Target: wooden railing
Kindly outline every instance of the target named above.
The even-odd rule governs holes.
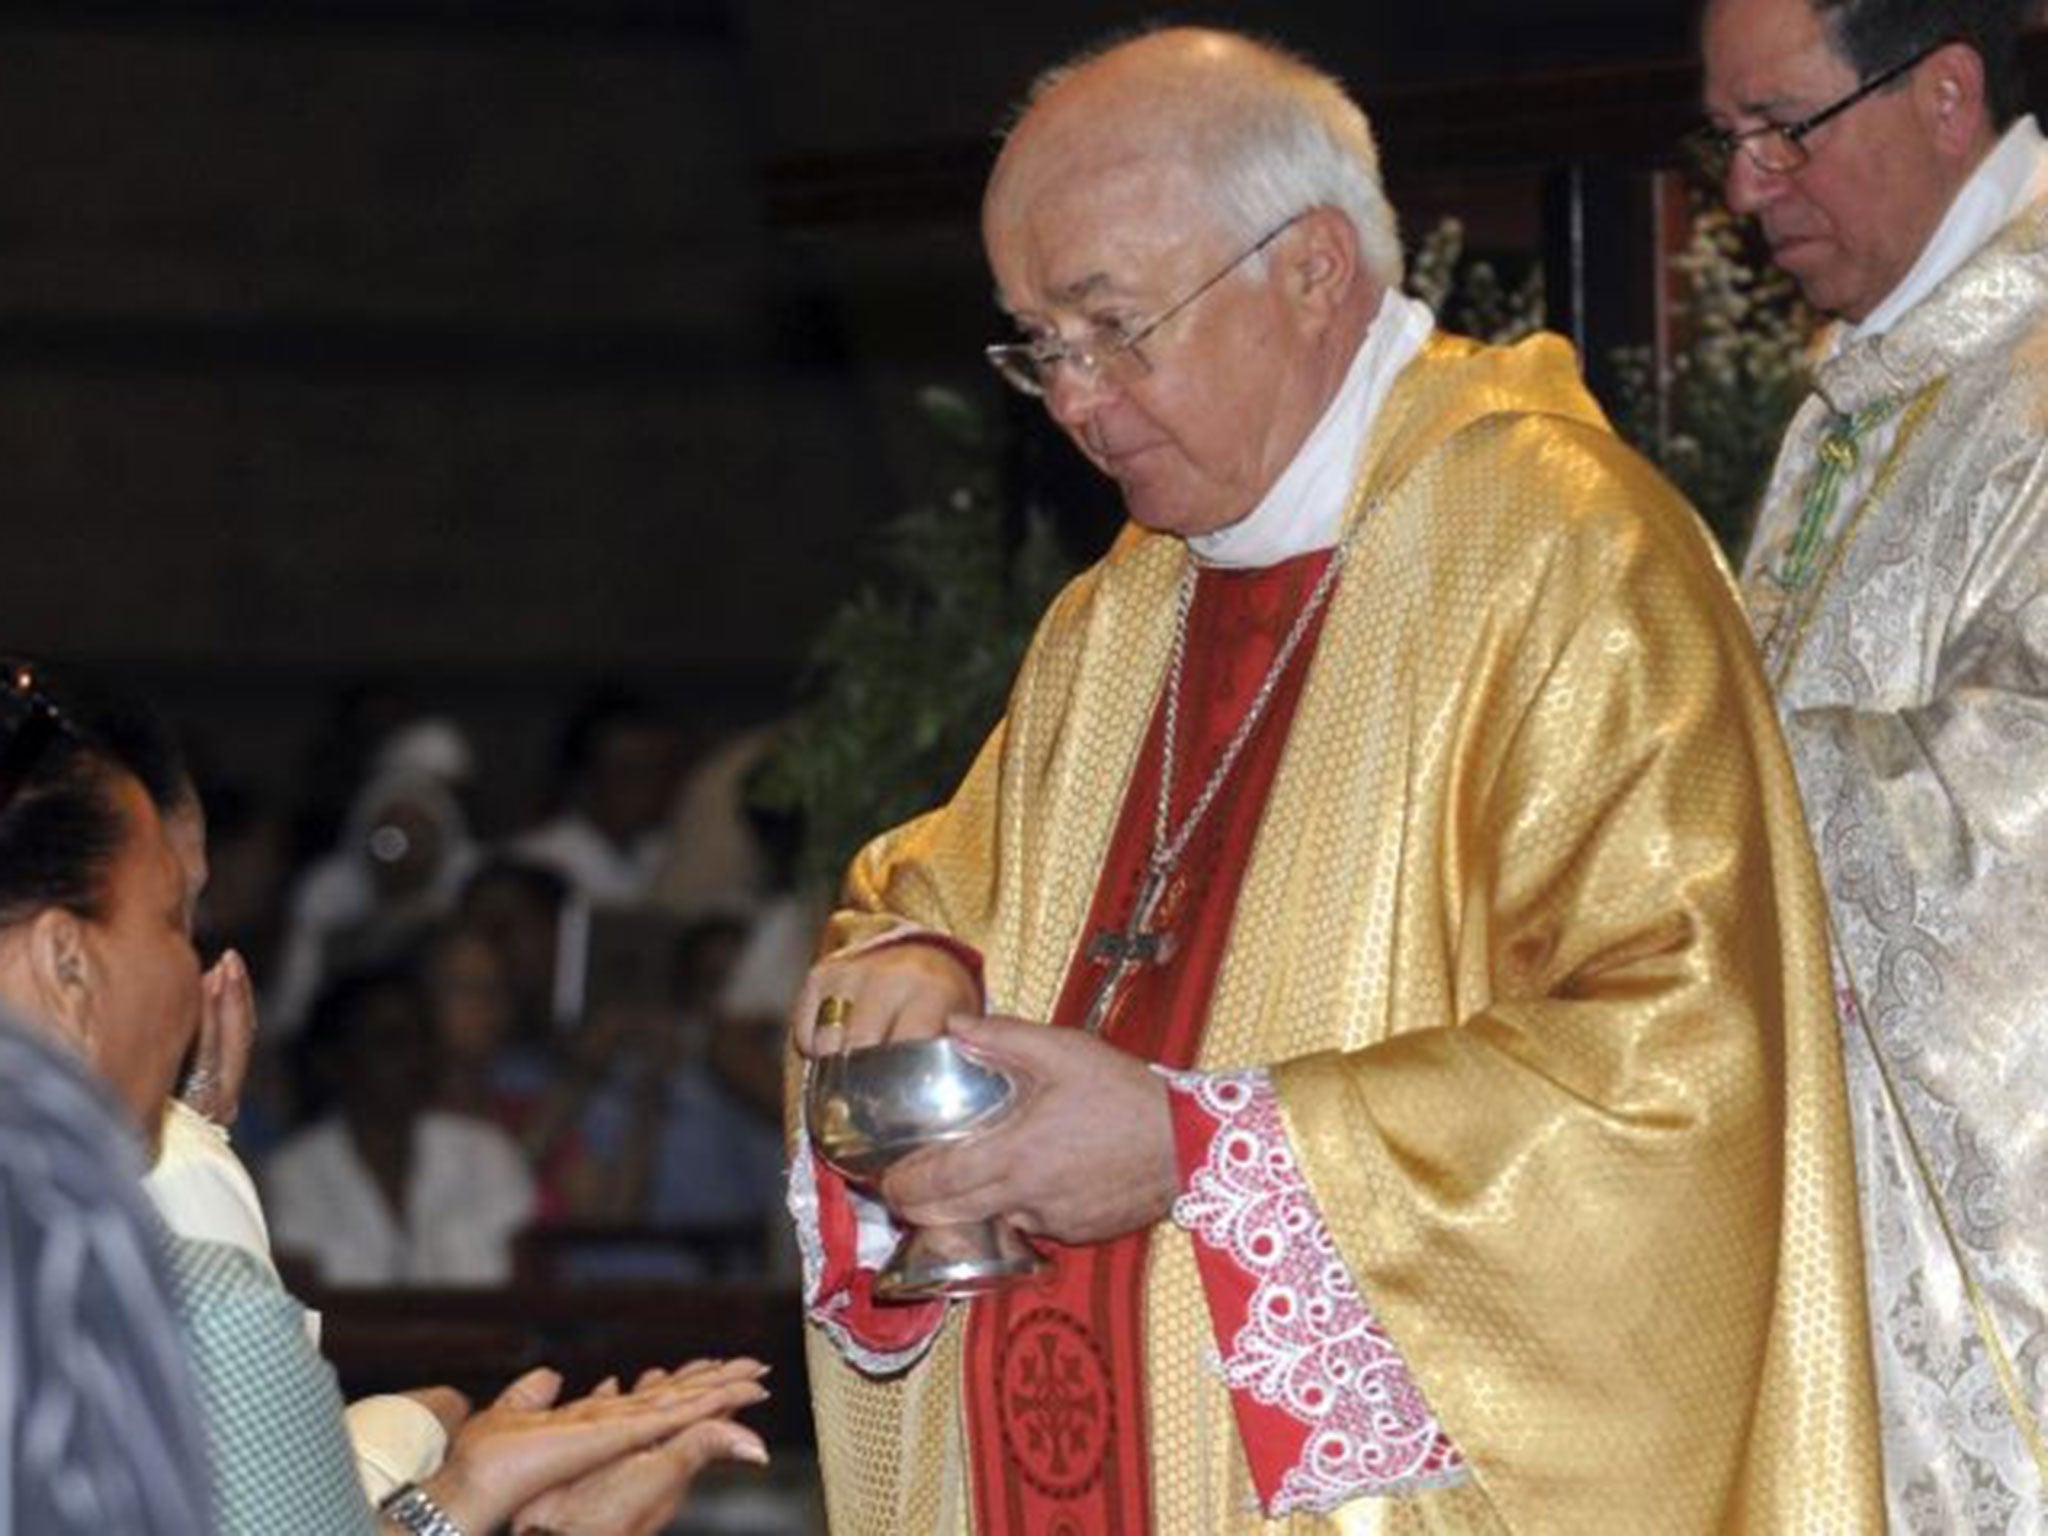
[[[570,1392],[581,1392],[610,1375],[629,1382],[641,1369],[710,1356],[752,1355],[771,1366],[769,1401],[745,1417],[774,1446],[809,1446],[813,1440],[803,1355],[803,1323],[794,1286],[734,1281],[671,1284],[563,1285],[534,1281],[495,1289],[362,1289],[309,1291],[304,1299],[322,1315],[322,1344],[349,1398],[437,1383],[455,1386],[481,1403],[529,1367],[546,1364],[564,1373]]]

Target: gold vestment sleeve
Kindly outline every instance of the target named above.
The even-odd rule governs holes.
[[[1881,1528],[1846,1112],[1819,891],[1773,711],[1718,565],[1669,496],[1591,441],[1503,451],[1546,477],[1584,527],[1495,593],[1485,625],[1458,626],[1409,691],[1453,702],[1436,724],[1445,749],[1409,763],[1428,803],[1407,812],[1387,967],[1360,1002],[1385,1014],[1370,1044],[1289,1059],[1275,1072],[1292,1141],[1349,1265],[1511,1529],[1855,1531]],[[1488,544],[1489,494],[1457,461],[1443,465],[1441,541]],[[1450,566],[1446,549],[1412,551],[1419,586]],[[1439,588],[1423,604],[1447,612],[1458,595]]]

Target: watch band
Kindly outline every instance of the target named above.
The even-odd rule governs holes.
[[[398,1526],[410,1536],[467,1536],[461,1526],[435,1503],[431,1497],[415,1483],[405,1482],[391,1492],[377,1505],[380,1516]]]

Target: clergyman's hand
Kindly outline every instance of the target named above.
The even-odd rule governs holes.
[[[1052,1028],[1013,1019],[954,1017],[948,1030],[963,1044],[1016,1073],[1026,1088],[1019,1106],[996,1128],[951,1146],[928,1149],[898,1163],[883,1179],[879,1191],[894,1213],[913,1226],[942,1225],[998,1218],[1065,1243],[1100,1242],[1152,1224],[1167,1216],[1180,1188],[1166,1085],[1146,1063],[1079,1030]]]
[[[944,1034],[949,1014],[977,1012],[982,1006],[978,986],[968,967],[945,947],[912,938],[820,962],[811,971],[791,1013],[791,1036],[800,1055],[816,1057],[893,1040],[928,1039]],[[848,1005],[839,1028],[817,1028],[820,1003],[834,997]]]

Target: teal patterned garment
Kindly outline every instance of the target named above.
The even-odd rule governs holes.
[[[173,1299],[186,1335],[211,1453],[215,1530],[221,1536],[275,1536],[281,1532],[317,1533],[321,1536],[372,1536],[377,1524],[360,1485],[344,1424],[342,1400],[331,1368],[315,1349],[305,1331],[303,1310],[250,1255],[229,1245],[172,1237],[170,1250]]]

